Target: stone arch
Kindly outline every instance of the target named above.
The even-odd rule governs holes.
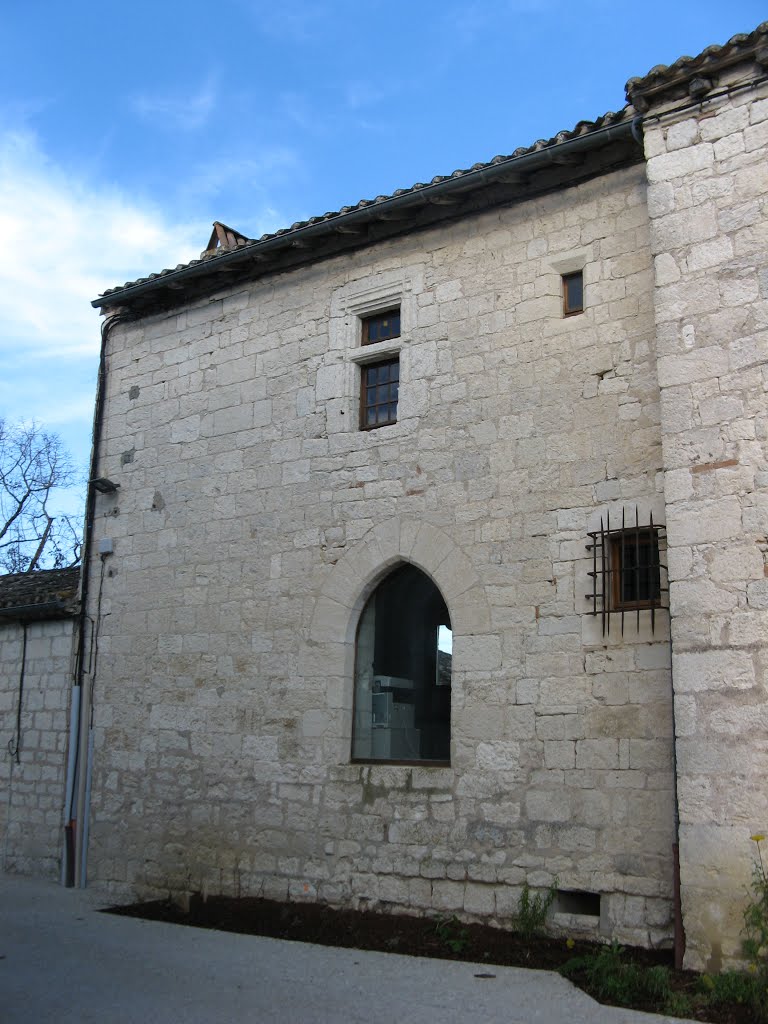
[[[307,636],[302,646],[302,667],[305,678],[315,679],[323,691],[323,713],[330,722],[324,733],[324,755],[345,763],[351,750],[356,630],[363,608],[378,583],[398,564],[411,563],[431,578],[440,591],[449,611],[454,641],[453,662],[454,679],[459,680],[463,672],[477,668],[499,668],[501,664],[500,639],[492,634],[491,613],[484,586],[470,559],[444,530],[419,520],[395,518],[374,527],[356,544],[345,553],[331,570],[316,599]],[[461,701],[452,702],[452,708],[458,709]]]
[[[353,646],[358,618],[366,602],[379,582],[399,563],[411,563],[428,575],[440,590],[447,604],[455,637],[485,634],[491,630],[490,610],[483,584],[469,558],[445,531],[422,521],[397,518],[373,528],[337,562],[321,590],[316,603],[309,631],[310,640],[319,643],[333,642]]]

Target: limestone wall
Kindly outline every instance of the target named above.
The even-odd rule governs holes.
[[[768,88],[738,89],[752,69],[741,67],[719,80],[718,91],[731,93],[673,112],[653,110],[645,125],[652,246],[655,257],[656,305],[667,511],[680,790],[683,907],[690,967],[716,969],[725,960],[739,956],[743,905],[755,849],[748,836],[768,822],[768,707],[766,684],[768,609],[768,502],[766,464],[766,362],[768,354],[768,277],[766,270],[768,179]]]
[[[23,638],[22,625],[0,625],[0,752],[2,756],[2,800],[0,804],[0,864],[3,871],[53,878],[59,877],[64,836],[63,819],[74,627],[73,620],[28,623],[26,663],[22,705],[20,740],[17,745],[17,719]],[[18,744],[18,764],[15,754]]]
[[[666,614],[605,636],[589,613],[587,531],[626,507],[664,522],[661,443],[644,167],[637,166],[545,198],[484,214],[222,293],[192,308],[115,329],[111,337],[102,473],[121,483],[117,496],[99,496],[96,535],[115,539],[104,584],[95,697],[96,745],[89,878],[141,893],[191,888],[476,915],[508,922],[523,881],[601,894],[601,918],[580,923],[624,941],[657,942],[669,939],[673,818],[671,685]],[[356,619],[378,579],[400,560],[412,561],[435,579],[449,607],[454,634],[451,768],[350,764],[352,681]],[[402,309],[401,394],[397,425],[366,432],[357,429],[359,316],[398,303]],[[584,267],[586,311],[562,318],[561,273]]]

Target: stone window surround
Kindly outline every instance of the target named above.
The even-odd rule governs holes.
[[[325,676],[334,695],[331,702],[335,709],[335,726],[329,730],[327,738],[335,747],[338,764],[349,764],[352,741],[352,713],[357,626],[366,603],[382,579],[398,565],[408,563],[417,567],[433,580],[448,608],[453,634],[452,690],[456,696],[456,706],[452,699],[451,736],[455,737],[465,681],[464,674],[473,670],[498,671],[501,667],[501,639],[493,630],[491,613],[484,585],[471,560],[449,533],[420,519],[394,517],[373,528],[338,560],[329,572],[315,604],[304,653],[314,664],[322,656]],[[451,761],[452,770],[473,767],[474,763],[466,749],[457,750],[452,740]],[[435,771],[440,769],[424,761],[423,766]]]
[[[378,429],[396,430],[403,417],[404,406],[407,415],[407,397],[408,367],[407,350],[416,320],[415,282],[400,271],[395,274],[387,273],[348,284],[337,290],[332,298],[330,333],[330,358],[343,362],[343,398],[349,414],[344,417],[347,430],[356,431],[360,428],[359,418],[361,379],[361,366],[395,358],[400,358],[400,393],[398,405],[398,422]],[[395,309],[400,308],[401,332],[399,337],[362,346],[362,322],[365,317]]]
[[[560,316],[564,319],[568,319],[574,316],[583,314],[587,310],[586,299],[586,292],[589,276],[586,271],[587,263],[587,256],[583,253],[573,253],[549,263],[551,270],[558,275],[557,292],[561,297],[561,305]],[[581,272],[582,278],[582,307],[569,312],[566,307],[564,294],[565,278]]]

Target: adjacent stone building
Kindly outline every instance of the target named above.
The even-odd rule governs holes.
[[[117,890],[142,894],[197,889],[511,921],[524,883],[558,889],[553,924],[634,944],[668,944],[674,933],[676,843],[688,966],[711,969],[738,955],[744,888],[750,873],[750,832],[766,823],[766,650],[768,515],[766,456],[768,24],[627,84],[628,107],[504,157],[251,240],[219,223],[201,260],[108,291],[93,303],[107,314],[94,476],[103,478],[89,527],[90,616],[97,622],[98,649],[82,679],[94,757],[91,804],[81,783],[78,820],[89,822],[88,876]]]
[[[0,739],[2,743],[2,783],[3,799],[0,803],[0,870],[54,878],[60,877],[64,839],[65,784],[76,629],[78,612],[79,568],[0,576]]]

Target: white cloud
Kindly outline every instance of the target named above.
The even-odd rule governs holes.
[[[191,95],[173,94],[141,94],[131,99],[131,106],[135,113],[146,119],[162,123],[164,127],[170,127],[185,131],[194,131],[204,126],[214,111],[217,101],[217,86],[210,76],[197,92]]]
[[[106,289],[198,257],[210,234],[210,220],[179,224],[151,201],[66,171],[47,157],[34,134],[23,130],[5,131],[0,128],[0,393],[0,415],[12,420],[35,420],[57,431],[80,463],[87,463],[100,338],[100,315],[89,303]],[[235,210],[235,226],[253,237],[283,225],[282,219],[270,205],[265,192],[255,211],[251,205],[241,220]],[[276,150],[237,165],[258,177],[271,169],[276,176],[295,161],[292,152]],[[203,179],[188,183],[192,191],[206,191]],[[206,183],[216,193],[216,181]]]
[[[0,352],[17,355],[21,348],[39,356],[98,352],[99,317],[89,302],[107,287],[197,257],[210,231],[207,224],[173,224],[150,202],[128,197],[117,189],[72,178],[46,158],[31,133],[7,132],[0,135],[0,323]]]
[[[268,186],[282,181],[289,173],[293,174],[302,169],[301,161],[293,149],[283,146],[265,147],[258,155],[234,157],[228,160],[202,163],[189,170],[183,182],[178,185],[179,194],[199,206],[201,199],[211,199],[222,194],[229,205],[234,194],[247,194],[249,205],[249,216],[253,217],[254,206],[265,207],[258,214],[259,221],[269,224],[262,231],[274,230],[285,225],[272,219],[275,212],[269,205]],[[223,221],[230,216],[222,209],[219,215]]]
[[[35,420],[57,431],[80,465],[87,465],[100,336],[100,318],[89,302],[107,288],[198,256],[208,238],[210,224],[177,224],[147,201],[128,196],[117,189],[68,174],[45,156],[32,133],[0,131],[0,378],[0,415],[12,420]]]

